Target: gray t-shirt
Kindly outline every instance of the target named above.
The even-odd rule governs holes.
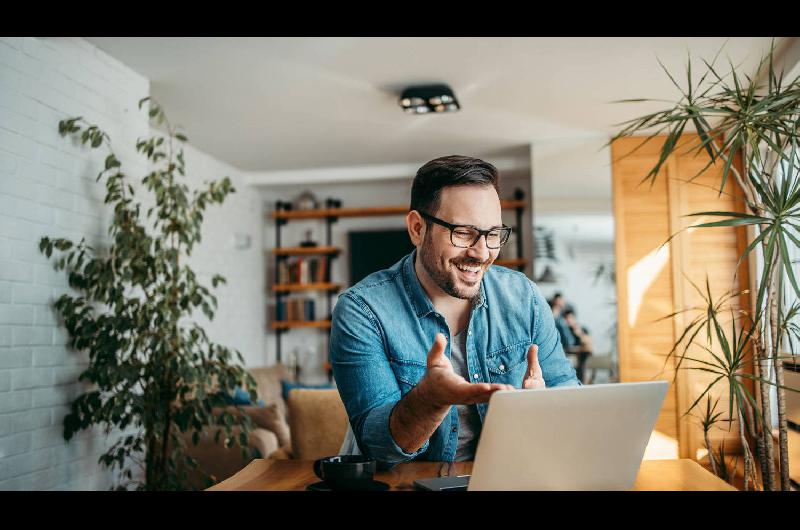
[[[474,460],[475,453],[482,425],[476,404],[470,405],[456,405],[458,411],[459,423],[458,445],[454,460],[457,461]],[[451,345],[451,360],[455,372],[470,382],[470,379],[466,364],[466,357],[465,352],[468,327],[454,336]]]

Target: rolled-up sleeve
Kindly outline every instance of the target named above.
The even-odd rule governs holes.
[[[386,464],[392,465],[411,460],[428,449],[429,440],[416,452],[408,453],[398,446],[391,434],[389,422],[392,411],[401,398],[401,392],[387,356],[381,327],[369,307],[355,295],[344,293],[338,299],[333,311],[330,341],[330,360],[337,387],[346,409],[355,438],[360,450],[363,454]]]
[[[532,324],[532,342],[538,346],[538,359],[541,366],[546,387],[569,386],[583,386],[577,377],[575,369],[565,355],[561,341],[551,310],[544,297],[534,282],[528,281],[533,293],[533,305],[532,312],[534,316]]]

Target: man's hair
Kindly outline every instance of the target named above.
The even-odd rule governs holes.
[[[565,318],[570,315],[575,315],[575,311],[573,309],[569,308],[568,308],[563,311],[562,316]]]
[[[410,209],[428,213],[434,216],[440,205],[441,192],[445,187],[470,185],[491,186],[499,193],[498,184],[499,175],[496,168],[491,164],[479,159],[465,156],[451,155],[429,161],[418,170],[412,185]]]

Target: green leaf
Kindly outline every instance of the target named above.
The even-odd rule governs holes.
[[[800,289],[798,286],[790,259],[788,249],[782,233],[778,238],[780,245],[780,254],[786,274],[789,279],[791,284],[794,289],[796,296],[800,298]]]

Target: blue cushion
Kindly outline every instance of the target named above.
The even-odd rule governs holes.
[[[233,396],[223,391],[223,395],[230,404],[242,406],[246,406],[253,405],[252,401],[248,392],[241,387],[237,387],[234,392]],[[265,402],[260,399],[255,403],[259,406],[264,406]]]
[[[293,389],[333,389],[334,387],[332,383],[311,384],[307,384],[289,381],[285,380],[281,380],[282,392],[282,396],[284,401],[288,401],[288,396],[289,392]]]

